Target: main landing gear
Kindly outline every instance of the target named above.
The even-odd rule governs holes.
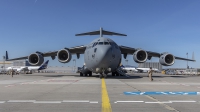
[[[80,73],[80,76],[92,76],[92,71],[89,72],[85,74],[84,75],[81,71]]]
[[[112,76],[119,76],[121,75],[117,72],[112,72]]]

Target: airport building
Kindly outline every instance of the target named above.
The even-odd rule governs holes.
[[[12,66],[13,66],[13,62],[9,61],[0,61],[0,67],[1,69],[6,68]]]
[[[42,70],[39,72],[44,73],[70,73],[78,71],[77,70],[77,68],[69,66],[48,66],[47,69]]]
[[[47,69],[42,70],[39,72],[47,73],[47,72],[50,73],[48,72],[55,73],[63,73],[76,72],[77,70],[77,69],[74,65],[73,67],[69,66],[68,67],[62,66],[48,66]],[[18,66],[31,66],[27,60],[18,60],[14,61],[0,61],[0,71],[4,71],[6,69],[3,69],[9,67],[13,66],[17,67]],[[32,71],[34,72],[38,72],[39,71]]]
[[[27,60],[19,60],[15,61],[0,61],[0,68],[2,69],[12,66],[31,66],[28,62]]]
[[[138,66],[140,68],[148,68],[153,67],[151,68],[156,68],[161,71],[162,71],[162,65],[158,62],[147,62],[143,63],[139,63]]]

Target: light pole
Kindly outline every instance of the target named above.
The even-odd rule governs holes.
[[[74,73],[76,69],[76,59],[73,59],[74,63]]]
[[[128,60],[125,60],[127,65],[128,65]]]
[[[187,61],[187,70],[188,68],[188,60]],[[188,53],[186,53],[187,57],[187,60],[188,58]]]
[[[3,56],[3,70],[5,73],[5,56]]]

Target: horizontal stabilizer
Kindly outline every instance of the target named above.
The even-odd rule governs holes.
[[[74,36],[78,36],[91,35],[100,35],[102,37],[104,35],[111,35],[124,36],[128,36],[126,34],[122,34],[108,31],[106,31],[101,28],[100,29],[99,31],[95,31],[83,33],[77,34]]]

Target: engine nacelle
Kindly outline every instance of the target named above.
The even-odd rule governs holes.
[[[37,53],[32,53],[34,54],[29,55],[28,60],[29,63],[34,66],[39,66],[44,62],[44,58],[41,54]]]
[[[146,62],[146,61],[148,57],[148,55],[146,51],[142,50],[138,50],[134,52],[133,57],[134,61],[138,63],[142,63]]]
[[[159,60],[160,64],[166,66],[170,66],[174,64],[175,60],[174,56],[171,54],[166,53],[166,54],[161,55],[160,59]]]
[[[63,49],[59,51],[58,51],[57,55],[58,59],[59,62],[64,63],[68,63],[71,59],[72,55],[71,57],[71,54],[68,49]]]

